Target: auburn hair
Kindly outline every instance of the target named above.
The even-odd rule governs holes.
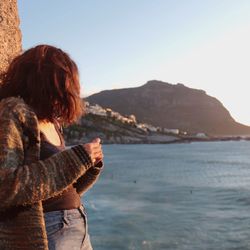
[[[25,102],[33,108],[39,120],[52,121],[55,119],[64,124],[70,124],[76,121],[84,112],[84,103],[80,96],[80,88],[78,68],[75,62],[71,59],[69,55],[60,49],[49,45],[39,45],[27,50],[12,60],[7,70],[1,77],[2,83],[0,87],[0,99],[12,96],[23,98]]]

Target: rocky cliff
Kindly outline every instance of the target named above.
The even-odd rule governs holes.
[[[102,144],[140,144],[144,143],[148,144],[161,143],[170,143],[174,142],[181,141],[181,137],[180,136],[162,132],[158,131],[152,131],[152,127],[150,125],[151,130],[141,125],[147,125],[145,124],[138,124],[135,122],[128,122],[125,117],[121,117],[106,115],[102,115],[88,112],[84,117],[82,117],[78,123],[64,129],[64,135],[67,145],[72,145],[82,143],[86,143],[92,140],[97,137],[101,138]]]
[[[221,136],[226,135],[250,135],[250,127],[237,123],[232,117],[228,111],[219,100],[206,94],[206,91],[189,88],[180,83],[176,85],[154,80],[155,81],[150,81],[140,87],[120,89],[111,90],[107,90],[97,93],[86,98],[91,104],[98,104],[106,108],[110,108],[124,115],[134,114],[140,122],[145,122],[157,126],[168,128],[176,128],[189,133],[205,133],[211,135],[217,135]]]
[[[21,52],[21,32],[19,28],[19,23],[20,23],[18,15],[17,5],[17,1],[15,0],[1,0],[0,3],[0,74],[5,70],[9,63],[17,54]]]

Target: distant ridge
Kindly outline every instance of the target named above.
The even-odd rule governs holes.
[[[211,135],[217,135],[221,136],[232,135],[250,135],[250,127],[238,123],[233,119],[228,110],[224,107],[220,101],[213,97],[207,95],[205,91],[196,89],[189,88],[180,83],[175,85],[156,80],[152,80],[139,87],[127,88],[101,91],[86,98],[86,100],[92,104],[98,104],[106,108],[110,108],[124,115],[134,114],[139,121],[149,123],[153,125],[168,128],[177,128],[190,133],[198,133],[202,132]]]

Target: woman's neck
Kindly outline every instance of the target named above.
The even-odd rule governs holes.
[[[49,141],[50,142],[55,145],[58,146],[62,145],[61,144],[61,140],[57,130],[56,129],[54,123],[50,122],[39,121],[39,128]]]

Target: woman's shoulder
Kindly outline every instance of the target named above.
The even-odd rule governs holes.
[[[37,118],[35,113],[29,105],[27,105],[21,97],[9,97],[2,99],[0,102],[0,116],[1,118],[10,119],[17,119],[19,122],[24,123],[25,123],[31,120],[35,121],[36,124],[38,122],[37,119]]]
[[[0,102],[0,111],[8,111],[13,112],[11,111],[22,109],[26,107],[24,106],[27,106],[24,101],[21,97],[9,97],[2,99]]]

